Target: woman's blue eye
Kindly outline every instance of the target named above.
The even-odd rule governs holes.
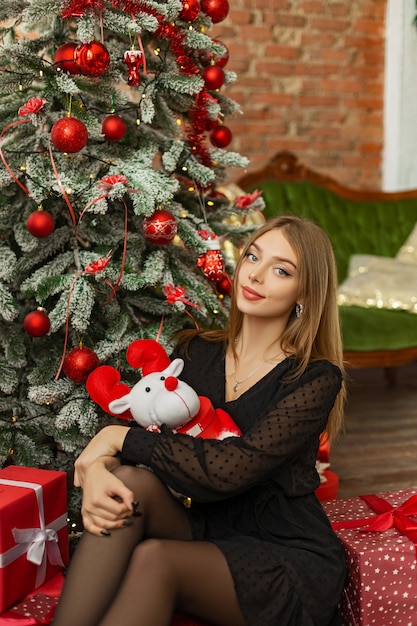
[[[257,260],[256,254],[252,252],[247,252],[246,256],[248,256],[246,257],[253,261]]]
[[[290,274],[285,269],[281,267],[276,267],[275,270],[278,275],[285,276],[289,276]]]

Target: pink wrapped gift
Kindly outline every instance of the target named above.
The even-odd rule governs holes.
[[[325,502],[323,506],[331,522],[332,526],[344,545],[348,569],[348,576],[341,605],[341,612],[344,626],[390,626],[417,626],[417,489],[408,489],[390,493],[383,493]]]
[[[67,502],[66,473],[15,466],[10,466],[0,471],[0,613],[39,587],[62,570],[69,560],[67,516]]]

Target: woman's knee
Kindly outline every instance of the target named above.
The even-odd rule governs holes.
[[[145,571],[148,576],[157,578],[159,580],[163,580],[167,583],[173,581],[177,578],[175,570],[172,566],[170,559],[167,558],[166,541],[155,538],[150,538],[141,542],[135,549],[130,561],[130,567],[136,572],[142,575]]]
[[[151,490],[156,488],[157,485],[163,485],[157,477],[151,470],[141,467],[126,465],[120,465],[113,470],[114,475],[118,477],[124,484],[134,491],[139,487],[142,491],[147,489]]]

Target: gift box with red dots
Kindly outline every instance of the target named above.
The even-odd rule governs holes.
[[[395,492],[374,494],[325,502],[323,506],[335,531],[343,543],[347,563],[348,573],[340,608],[344,626],[367,626],[373,624],[377,626],[417,626],[417,489],[408,489]]]
[[[20,466],[10,466],[0,471],[0,613],[4,611],[42,585],[60,572],[68,564],[69,556],[68,538],[66,473],[62,472],[28,468]]]

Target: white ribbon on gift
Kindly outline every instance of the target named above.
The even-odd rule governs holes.
[[[16,487],[20,487],[34,490],[37,499],[39,518],[39,528],[13,529],[13,535],[17,545],[0,555],[0,568],[4,568],[21,556],[26,553],[28,560],[38,566],[36,581],[36,588],[44,583],[46,576],[47,561],[54,565],[64,566],[58,543],[58,538],[57,531],[64,527],[67,522],[67,517],[66,513],[54,520],[47,529],[45,523],[43,493],[42,486],[38,484],[22,481],[4,479],[0,479],[0,484]]]

